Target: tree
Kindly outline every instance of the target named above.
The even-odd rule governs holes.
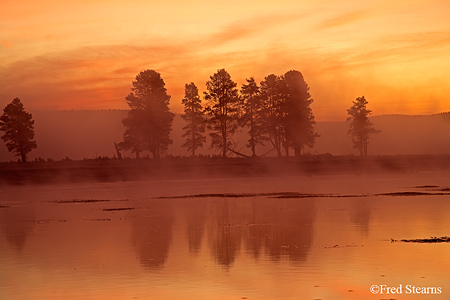
[[[0,119],[0,130],[6,132],[1,138],[6,144],[8,151],[14,152],[16,156],[20,156],[22,162],[26,162],[27,154],[33,149],[37,148],[37,144],[34,140],[34,121],[31,114],[26,112],[19,98],[16,98],[4,108],[4,112]]]
[[[282,156],[281,151],[284,130],[282,122],[283,117],[282,106],[284,101],[282,91],[282,78],[274,74],[269,74],[260,84],[260,96],[263,102],[264,107],[262,113],[264,117],[264,121],[265,131],[268,133],[269,139],[278,156]]]
[[[188,151],[191,151],[191,153],[194,158],[196,149],[203,146],[206,141],[206,137],[204,136],[206,124],[205,123],[204,115],[201,103],[201,100],[198,94],[198,90],[195,84],[193,82],[185,85],[185,96],[181,103],[184,104],[184,113],[182,117],[188,124],[182,129],[186,131],[183,135],[186,139],[182,146],[182,147],[186,147]]]
[[[356,101],[352,101],[353,105],[347,111],[349,116],[346,121],[351,121],[350,128],[348,132],[352,137],[353,148],[358,150],[361,156],[367,156],[367,152],[368,142],[370,135],[375,134],[381,131],[376,130],[373,125],[370,121],[368,116],[372,114],[372,111],[367,108],[368,101],[363,96],[357,98]]]
[[[239,97],[236,83],[231,78],[228,72],[224,69],[221,69],[211,76],[210,79],[206,84],[207,90],[204,94],[207,101],[205,112],[210,116],[207,122],[207,126],[210,131],[211,140],[211,147],[222,150],[222,157],[227,158],[227,151],[233,144],[231,137],[235,132],[238,126],[239,106]]]
[[[256,157],[256,145],[264,145],[264,141],[268,140],[265,129],[263,115],[264,105],[262,97],[260,95],[260,90],[254,78],[250,77],[252,78],[246,79],[247,83],[242,85],[241,90],[241,97],[243,112],[242,111],[241,121],[242,125],[247,125],[249,128],[248,135],[249,133],[249,139],[247,145],[247,147],[251,149],[253,157]]]
[[[306,146],[313,147],[316,137],[320,136],[314,131],[315,120],[310,106],[313,101],[309,92],[309,86],[307,85],[301,72],[294,70],[286,72],[283,78],[284,83],[283,87],[285,90],[285,105],[283,105],[285,116],[286,140],[286,152],[288,156],[288,147],[291,146],[294,148],[295,156],[300,156],[305,145]]]
[[[124,141],[120,143],[121,149],[130,150],[136,154],[136,158],[139,158],[139,153],[146,150],[151,152],[154,158],[160,158],[172,142],[170,135],[174,114],[170,112],[169,107],[170,97],[166,91],[165,84],[159,73],[153,70],[146,70],[141,72],[136,76],[136,80],[132,82],[133,87],[131,88],[132,92],[125,98],[130,108],[127,117],[123,119],[123,124],[126,128],[124,135]]]
[[[309,87],[306,83],[300,71],[292,70],[285,73],[282,77],[272,74],[266,77],[261,83],[261,97],[263,98],[265,110],[264,115],[267,130],[271,142],[278,156],[282,156],[282,147],[287,157],[289,154],[289,149],[293,148],[296,156],[300,156],[305,145],[306,146],[312,147],[318,134],[314,132],[315,119],[310,106],[313,101],[309,92]]]

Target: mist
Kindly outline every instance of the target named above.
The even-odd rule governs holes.
[[[101,157],[112,157],[116,155],[114,144],[123,140],[124,128],[121,121],[127,114],[127,110],[99,110],[97,111],[36,111],[32,112],[35,123],[35,139],[39,147],[29,154],[29,159],[33,160],[37,158],[59,160],[68,158],[73,160],[90,159]],[[374,135],[369,142],[369,155],[411,155],[444,154],[450,154],[450,113],[418,116],[400,115],[372,116],[371,120],[381,133]],[[305,148],[306,153],[314,155],[322,154],[341,155],[357,155],[357,151],[352,148],[351,138],[348,132],[349,122],[317,122],[315,126],[316,130],[320,135],[313,148]],[[170,136],[173,141],[166,154],[174,156],[189,156],[189,152],[181,146],[183,142],[182,133],[182,128],[185,124],[180,115],[176,115],[173,122],[172,131]],[[245,127],[239,131],[233,138],[240,152],[251,154],[245,145],[248,138]],[[14,155],[8,152],[5,146],[0,145],[0,161],[16,161]],[[199,155],[212,155],[217,154],[213,149],[209,149],[210,141],[208,136],[207,143],[197,151]],[[260,155],[270,151],[269,145],[257,149]],[[129,153],[122,153],[126,157],[134,157]],[[272,156],[276,154],[271,152],[267,156]]]

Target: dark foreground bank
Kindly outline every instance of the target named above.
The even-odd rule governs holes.
[[[147,180],[212,178],[279,176],[306,175],[311,176],[325,174],[355,174],[433,172],[450,170],[450,155],[424,155],[378,156],[366,157],[320,155],[297,158],[231,158],[227,159],[215,158],[171,158],[157,160],[149,159],[130,159],[122,160],[105,158],[76,161],[46,161],[22,163],[10,162],[0,163],[0,184],[40,184],[64,182],[105,182]]]

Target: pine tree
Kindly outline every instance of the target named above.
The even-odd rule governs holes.
[[[301,72],[294,70],[290,70],[283,77],[285,92],[284,94],[286,98],[284,105],[285,118],[286,138],[286,148],[290,146],[294,148],[295,156],[300,156],[305,146],[313,147],[315,139],[319,136],[314,130],[315,119],[310,106],[313,101],[309,92],[309,86],[307,85]]]
[[[198,90],[195,84],[192,82],[185,85],[185,96],[181,103],[184,104],[184,113],[182,117],[188,124],[182,128],[185,132],[182,136],[186,138],[186,141],[181,145],[189,150],[194,158],[196,149],[204,146],[202,145],[206,142],[206,138],[204,135],[206,126],[205,121],[201,100],[198,94]]]
[[[132,82],[133,87],[131,88],[132,92],[126,97],[127,103],[130,108],[128,115],[123,121],[126,130],[124,134],[124,141],[120,143],[120,147],[125,150],[131,150],[139,159],[139,153],[145,150],[150,151],[154,158],[160,158],[172,142],[170,135],[174,114],[170,112],[169,107],[170,97],[166,91],[165,84],[159,73],[153,70],[146,70],[141,72],[136,76],[136,80]]]
[[[0,131],[4,131],[5,133],[1,138],[6,144],[9,152],[14,152],[16,156],[20,156],[22,162],[26,162],[28,153],[33,149],[37,148],[37,144],[34,140],[34,121],[31,114],[26,112],[19,98],[16,98],[4,108],[4,112],[0,119]]]
[[[231,78],[228,72],[224,69],[220,69],[214,75],[210,76],[210,80],[206,82],[207,91],[205,94],[205,100],[207,100],[207,104],[205,110],[209,117],[207,122],[207,126],[210,131],[211,143],[211,147],[221,150],[222,154],[222,157],[226,158],[228,149],[233,145],[231,138],[238,127],[239,105],[239,97],[236,83]]]
[[[269,140],[265,129],[263,115],[264,105],[263,100],[260,94],[260,90],[254,78],[252,77],[246,80],[248,84],[243,84],[240,90],[243,110],[241,120],[242,125],[246,125],[250,128],[248,132],[249,136],[247,147],[251,149],[253,158],[257,156],[256,151],[256,145],[264,145],[264,141]]]
[[[370,135],[375,134],[381,132],[374,128],[373,124],[370,121],[368,116],[372,114],[372,110],[367,109],[368,102],[363,95],[362,97],[357,97],[356,101],[352,101],[353,105],[347,111],[349,116],[346,121],[351,121],[350,128],[348,132],[352,137],[353,148],[358,150],[361,156],[367,156],[368,142],[370,138]]]
[[[260,84],[260,95],[264,105],[262,113],[264,117],[264,122],[265,130],[268,132],[269,140],[276,151],[278,157],[282,156],[281,150],[284,132],[283,116],[283,106],[284,98],[282,86],[283,85],[282,78],[274,74],[269,74]]]

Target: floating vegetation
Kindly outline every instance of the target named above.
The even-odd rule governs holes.
[[[58,200],[50,201],[48,202],[55,203],[60,203],[64,204],[71,203],[90,203],[105,202],[109,202],[114,200],[109,200],[91,199],[71,199],[69,200]]]
[[[136,209],[133,207],[128,207],[124,208],[109,208],[101,209],[104,211],[119,211],[132,210]]]
[[[336,245],[325,247],[325,249],[334,248],[350,248],[359,247],[363,247],[364,245],[348,244],[344,245],[340,245],[336,244]]]
[[[450,237],[445,236],[443,237],[433,237],[422,239],[406,239],[396,240],[391,238],[391,242],[397,242],[416,243],[439,243],[450,242]]]
[[[112,202],[129,201],[129,199],[121,199],[117,200],[109,199],[69,199],[65,200],[57,200],[47,201],[50,203],[69,204],[78,204],[91,203],[95,203]]]
[[[388,193],[376,194],[376,196],[435,196],[450,195],[450,193],[439,193],[421,192],[391,192],[393,193]]]
[[[334,198],[361,197],[366,197],[371,196],[366,194],[358,195],[350,195],[328,194],[313,194],[309,193],[289,192],[280,192],[278,193],[229,193],[207,194],[197,194],[191,195],[173,196],[169,196],[157,197],[154,199],[176,199],[199,198],[239,198],[260,197],[264,197],[284,199],[297,198],[327,198],[325,197]]]
[[[435,185],[421,185],[413,187],[416,188],[423,189],[434,188],[439,188],[439,186]]]
[[[12,206],[10,206],[0,205],[0,208],[8,208]]]

